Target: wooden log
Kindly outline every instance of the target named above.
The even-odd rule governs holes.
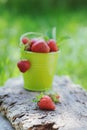
[[[14,130],[11,125],[9,121],[2,115],[0,113],[0,130]]]
[[[81,88],[81,86],[74,84],[69,77],[65,76],[60,76],[62,77],[55,76],[53,83],[53,87],[52,90],[56,92],[60,95],[60,103],[56,104],[56,110],[54,111],[40,110],[35,103],[31,101],[40,93],[38,92],[34,92],[25,90],[23,87],[23,79],[21,78],[17,78],[9,79],[6,83],[4,87],[0,88],[0,111],[11,123],[15,130],[87,130],[87,92]],[[0,130],[4,130],[5,129],[0,129]]]

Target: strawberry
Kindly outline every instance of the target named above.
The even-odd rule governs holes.
[[[36,42],[39,40],[37,38],[33,38],[32,40],[31,38],[31,45],[30,43],[31,46]]]
[[[32,52],[47,53],[51,50],[50,49],[47,43],[43,40],[38,40],[38,41],[34,43],[31,47]]]
[[[37,38],[33,38],[32,40],[31,38],[30,49],[31,50],[32,45],[36,42],[37,42],[38,39]]]
[[[50,51],[53,52],[59,51],[58,50],[58,48],[55,40],[54,39],[50,39],[48,42],[48,46],[50,47]]]
[[[51,98],[49,96],[45,95],[46,96],[43,96],[37,104],[38,105],[40,109],[45,110],[55,110],[55,105]]]
[[[17,65],[17,66],[22,73],[23,71],[23,73],[30,69],[30,65],[31,66],[29,61],[27,60],[22,60],[18,62]]]
[[[23,37],[22,39],[22,43],[25,44],[26,44],[30,41],[29,40],[27,37]]]

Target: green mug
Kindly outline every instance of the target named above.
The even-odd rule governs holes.
[[[53,79],[55,74],[58,60],[58,53],[60,52],[56,51],[58,52],[42,53],[38,53],[27,51],[23,50],[25,51],[21,51],[21,59],[25,59],[30,61],[31,65],[30,69],[27,72],[23,73],[24,84],[24,88],[28,90],[35,91],[44,91],[48,90],[52,88]]]

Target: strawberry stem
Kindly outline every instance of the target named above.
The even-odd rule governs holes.
[[[39,102],[40,100],[44,95],[42,92],[38,95],[37,95],[35,99],[33,99],[33,102]]]
[[[55,93],[57,92],[50,91],[48,92],[42,93],[42,92],[38,95],[37,95],[35,99],[32,100],[32,101],[37,103],[38,101],[39,103],[40,99],[46,95],[49,95],[47,96],[51,97],[51,99],[52,99],[54,103],[58,103],[59,102],[59,98],[60,98],[59,94]]]

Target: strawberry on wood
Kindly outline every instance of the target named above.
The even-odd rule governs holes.
[[[55,105],[51,98],[47,95],[46,95],[42,97],[38,103],[37,103],[40,109],[45,110],[55,110]]]

